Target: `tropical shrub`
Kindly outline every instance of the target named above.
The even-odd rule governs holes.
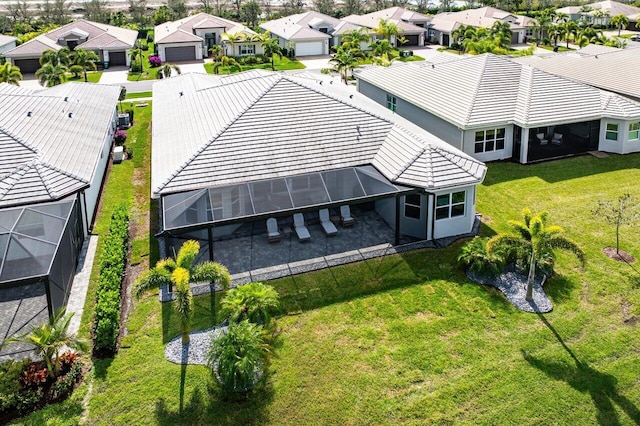
[[[126,204],[122,204],[114,210],[108,232],[104,239],[103,248],[100,260],[100,274],[96,296],[96,306],[93,327],[94,352],[98,355],[112,355],[116,350],[120,319],[121,293],[121,285],[125,270],[127,251],[129,218]]]
[[[230,321],[237,323],[246,319],[252,323],[268,325],[272,315],[279,307],[278,294],[272,286],[266,285],[261,282],[254,282],[239,286],[230,290],[221,302],[222,315],[229,318]]]
[[[114,136],[114,140],[116,145],[118,146],[123,145],[127,138],[127,134],[126,131],[122,130],[117,130]]]
[[[140,63],[138,62],[132,62],[130,66],[130,71],[133,73],[141,73],[142,71],[142,67]]]
[[[151,67],[158,67],[162,65],[162,62],[159,56],[153,55],[151,56],[149,56],[148,60]]]
[[[457,258],[458,262],[470,271],[477,274],[490,277],[495,277],[501,272],[505,260],[502,254],[498,252],[488,252],[487,245],[488,238],[475,237],[463,245]]]

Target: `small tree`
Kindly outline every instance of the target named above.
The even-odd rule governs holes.
[[[120,109],[122,112],[122,101],[126,99],[127,91],[126,87],[125,86],[121,86],[120,94],[118,99],[119,101]]]
[[[270,322],[271,315],[279,308],[278,294],[273,287],[264,284],[260,282],[253,282],[235,288],[229,291],[221,303],[222,315],[228,317],[233,322],[239,322],[246,319],[253,323],[264,324],[266,327]]]
[[[464,267],[477,274],[493,277],[497,276],[501,271],[504,261],[502,254],[498,252],[489,252],[487,249],[488,238],[475,237],[463,245],[458,255],[457,259]]]
[[[616,238],[616,254],[619,254],[619,236],[620,226],[632,223],[640,218],[640,212],[638,203],[635,198],[628,193],[626,193],[618,197],[617,204],[607,200],[602,200],[598,201],[597,206],[592,209],[592,214],[597,217],[601,218],[609,224],[615,226]]]
[[[165,62],[165,64],[164,64],[158,68],[157,73],[157,77],[160,79],[172,77],[171,76],[174,69],[179,76],[181,74],[181,70],[178,65],[172,64]]]
[[[629,19],[626,15],[622,14],[618,14],[618,15],[613,16],[610,21],[611,25],[618,29],[618,38],[621,34],[621,30],[629,25]]]

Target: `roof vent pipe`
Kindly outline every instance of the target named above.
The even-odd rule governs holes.
[[[73,114],[72,112],[69,112],[68,115],[69,118],[72,118]]]
[[[64,97],[64,102],[68,102],[68,97]]]
[[[30,111],[27,112],[27,117],[31,117],[32,116],[32,112]]]

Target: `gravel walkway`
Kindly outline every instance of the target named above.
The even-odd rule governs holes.
[[[475,282],[485,285],[492,286],[500,290],[517,309],[527,312],[542,313],[546,313],[552,311],[553,307],[552,303],[544,291],[543,286],[546,278],[536,277],[533,288],[533,301],[530,302],[525,299],[527,286],[527,276],[511,271],[505,272],[494,279],[488,278],[474,274],[469,270],[466,275]]]
[[[223,326],[221,327],[214,327],[210,329],[190,333],[190,344],[182,346],[181,336],[178,336],[170,341],[165,348],[165,358],[169,361],[178,364],[207,365],[207,354],[209,350],[212,339],[226,331],[227,327]]]

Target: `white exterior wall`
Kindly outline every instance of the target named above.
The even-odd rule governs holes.
[[[505,125],[503,126],[495,126],[470,130],[465,130],[463,133],[463,142],[461,146],[456,146],[464,152],[483,162],[507,159],[512,157],[513,145],[513,125]],[[497,150],[480,153],[475,153],[475,132],[478,131],[495,129],[505,127],[505,146],[503,150]]]
[[[203,60],[203,50],[202,43],[196,42],[191,43],[174,43],[160,44],[156,47],[158,47],[158,55],[164,63],[166,60],[165,48],[191,46],[195,47],[196,60]]]
[[[264,54],[264,50],[263,46],[259,43],[253,42],[240,42],[233,45],[233,47],[226,47],[226,54],[229,56],[251,56],[249,55],[240,55],[240,49],[242,45],[253,45],[254,49],[255,55],[260,55]]]
[[[437,239],[452,236],[465,234],[471,232],[474,223],[476,210],[475,208],[476,186],[470,186],[455,188],[443,191],[434,192],[434,201],[436,196],[461,191],[466,191],[465,206],[465,215],[446,219],[434,220],[433,231],[433,239]],[[430,217],[434,217],[434,212],[430,211]],[[432,201],[430,209],[433,208],[434,203]]]
[[[638,123],[640,120],[634,120],[628,121],[609,119],[605,118],[601,120],[600,129],[599,142],[598,149],[602,151],[624,154],[635,152],[640,152],[640,139],[629,139],[629,128],[632,123]],[[614,123],[618,124],[618,139],[615,141],[606,139],[607,123]]]
[[[214,33],[216,36],[216,44],[220,44],[221,42],[221,35],[225,32],[225,28],[221,27],[217,28],[196,29],[195,34],[203,39],[204,42],[205,38],[205,34],[210,33]]]

